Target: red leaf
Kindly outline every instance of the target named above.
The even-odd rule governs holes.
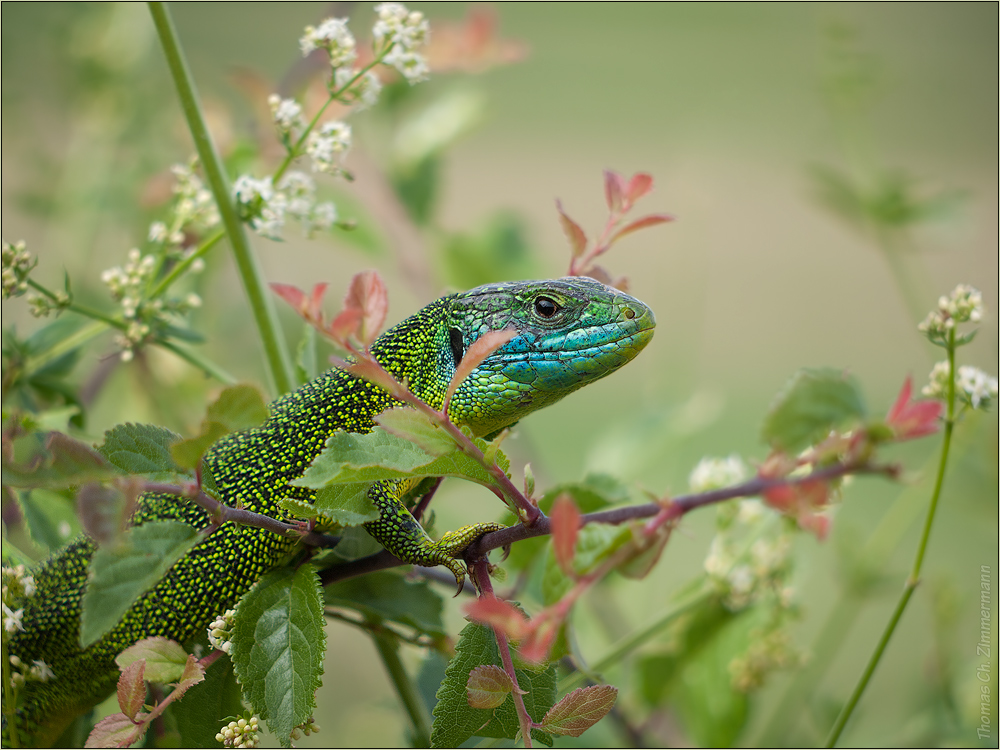
[[[508,693],[512,692],[514,685],[509,675],[496,665],[481,665],[471,670],[466,688],[468,705],[473,708],[490,709],[496,708],[504,702]]]
[[[541,729],[551,733],[577,737],[604,717],[615,704],[618,692],[616,687],[608,685],[595,685],[578,689],[567,695],[550,709],[542,720]]]
[[[552,508],[550,517],[553,542],[553,549],[557,562],[564,573],[571,578],[575,575],[572,566],[580,522],[580,514],[578,509],[571,498],[565,494],[561,494],[556,500]]]
[[[607,207],[611,213],[617,213],[621,211],[623,207],[623,198],[627,188],[626,184],[622,176],[612,170],[604,170],[604,184]]]
[[[614,234],[609,242],[610,245],[623,237],[645,227],[653,226],[675,220],[674,215],[662,214],[653,214],[645,216],[630,223]]]
[[[935,433],[939,427],[939,418],[944,405],[940,402],[932,400],[914,401],[910,400],[912,392],[912,379],[908,376],[896,401],[890,410],[886,418],[886,423],[892,430],[897,440],[907,440]]]
[[[147,723],[136,724],[121,712],[106,717],[96,724],[86,740],[85,747],[90,748],[128,747],[142,739],[148,727]]]
[[[530,626],[527,620],[521,612],[510,603],[491,596],[482,596],[466,607],[466,613],[474,621],[497,628],[512,640],[520,640]]]
[[[144,675],[146,663],[143,658],[133,662],[123,669],[117,685],[117,695],[119,706],[130,721],[134,719],[144,705],[146,696],[146,688],[144,680]]]
[[[343,304],[344,311],[358,311],[360,319],[360,331],[359,340],[366,347],[372,343],[384,322],[388,307],[388,300],[386,288],[378,273],[372,270],[354,274]]]
[[[519,650],[520,655],[526,662],[539,663],[546,661],[563,621],[563,617],[551,617],[546,619],[537,618],[531,622],[532,627],[522,641]]]
[[[647,173],[636,173],[630,180],[625,190],[624,201],[625,210],[628,210],[637,201],[652,190],[653,184],[653,179],[651,175]]]
[[[480,337],[467,349],[454,373],[450,383],[443,403],[447,405],[463,381],[487,358],[517,335],[517,331],[513,328],[506,328],[498,331],[490,331]]]
[[[566,214],[562,206],[561,201],[557,200],[556,203],[560,221],[563,230],[570,242],[571,246],[571,254],[572,258],[576,258],[582,255],[587,245],[587,239],[584,230],[573,220]]]
[[[362,314],[360,310],[356,309],[345,309],[336,316],[325,329],[325,332],[336,342],[344,346],[347,346],[351,337],[357,338],[362,320]]]
[[[270,283],[270,288],[290,305],[302,318],[307,318],[308,305],[305,293],[295,286],[281,283]]]
[[[322,318],[321,306],[323,298],[325,294],[328,284],[324,282],[314,285],[307,307],[308,319],[319,322]]]

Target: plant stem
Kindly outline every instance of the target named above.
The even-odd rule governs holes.
[[[3,711],[6,721],[10,746],[14,748],[20,748],[20,741],[17,730],[16,717],[16,689],[11,682],[12,672],[6,637],[2,638],[2,652],[0,656],[2,663],[3,696],[4,702]]]
[[[155,300],[167,291],[171,284],[185,272],[195,260],[202,257],[220,240],[225,236],[225,231],[219,230],[203,242],[196,250],[176,264],[167,275],[163,277],[154,289],[149,293],[148,300]]]
[[[165,340],[155,342],[161,347],[175,354],[197,368],[226,385],[232,385],[237,383],[238,379],[216,364],[193,350],[174,342]]]
[[[205,123],[198,96],[168,9],[162,2],[150,2],[149,7],[200,160],[211,188],[233,251],[240,277],[248,297],[264,350],[273,388],[280,394],[291,390],[294,382],[294,371],[285,344],[271,296],[267,293],[256,257],[251,250],[245,228],[237,213],[231,194],[228,178]]]
[[[430,747],[430,723],[427,709],[420,695],[401,662],[398,651],[398,643],[394,637],[381,630],[373,629],[372,638],[392,683],[413,727],[413,747]]]
[[[944,426],[941,454],[934,486],[921,538],[911,571],[895,609],[880,639],[852,693],[830,731],[825,747],[830,748],[835,746],[871,678],[920,579],[920,574],[943,485],[955,420],[955,328],[949,331],[947,350],[948,354],[949,376],[947,398],[947,413]]]

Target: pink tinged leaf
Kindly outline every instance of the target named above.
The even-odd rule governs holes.
[[[618,692],[616,687],[608,685],[597,685],[577,689],[563,698],[547,712],[541,723],[541,728],[550,733],[577,737],[604,717],[615,704]]]
[[[570,497],[562,493],[556,500],[551,511],[551,526],[553,542],[553,549],[557,562],[566,576],[573,577],[574,573],[572,565],[575,553],[575,548],[580,522],[580,512]]]
[[[516,336],[518,332],[512,328],[506,328],[498,331],[489,331],[474,342],[465,352],[452,378],[445,396],[444,404],[447,405],[463,381],[486,359]]]
[[[624,195],[627,189],[627,185],[621,175],[612,170],[604,170],[604,182],[605,196],[608,209],[612,213],[617,213],[622,210]]]
[[[336,316],[323,331],[335,342],[347,348],[350,338],[359,338],[359,331],[362,321],[362,314],[360,310],[354,309],[345,309]]]
[[[141,659],[133,662],[123,669],[117,685],[117,697],[119,705],[125,715],[130,721],[135,719],[145,702],[146,694],[146,687],[144,679],[145,665],[145,660]]]
[[[663,213],[658,213],[645,216],[630,223],[614,234],[608,244],[613,244],[623,237],[634,232],[644,228],[664,223],[670,222],[675,220],[674,216]]]
[[[283,299],[302,317],[308,319],[308,304],[305,293],[296,286],[272,282],[269,286],[275,293]]]
[[[192,653],[188,658],[184,670],[171,695],[173,697],[180,698],[186,690],[204,680],[205,676],[205,668]]]
[[[652,190],[653,186],[653,179],[651,175],[647,173],[636,173],[630,180],[625,190],[624,203],[625,209],[628,210],[637,201]]]
[[[360,315],[360,341],[366,347],[372,343],[384,323],[388,308],[388,297],[386,288],[377,271],[370,270],[357,273],[353,277],[343,304],[344,311],[357,310]]]
[[[497,628],[512,640],[520,640],[528,630],[530,626],[527,620],[521,612],[510,603],[491,596],[483,596],[467,606],[466,611],[469,618],[478,623]]]
[[[117,713],[103,719],[94,726],[85,744],[85,748],[122,748],[131,746],[143,738],[149,724],[143,723],[136,724],[122,713]],[[140,715],[140,719],[146,715]]]
[[[557,200],[556,204],[561,226],[569,241],[571,246],[571,257],[575,259],[582,255],[587,245],[587,239],[584,230],[572,219],[566,214],[562,206],[561,201]]]
[[[307,313],[310,320],[318,322],[322,320],[322,310],[321,312],[322,303],[328,284],[324,282],[314,285],[308,304]]]
[[[144,677],[147,681],[165,684],[175,682],[182,677],[189,655],[179,643],[161,636],[154,636],[143,639],[126,649],[115,658],[116,664],[123,670],[141,659],[146,664]]]
[[[409,393],[405,386],[397,381],[369,354],[353,363],[347,364],[341,368],[350,374],[372,383],[382,388],[395,397],[401,400]],[[336,363],[339,368],[341,363]]]
[[[932,434],[939,429],[939,418],[943,409],[943,403],[935,400],[911,401],[912,389],[912,378],[907,377],[896,401],[890,410],[886,418],[886,423],[892,430],[897,440],[907,440]]]
[[[520,644],[519,651],[521,658],[530,663],[538,664],[546,661],[557,636],[562,622],[562,617],[552,617],[545,619],[537,619],[531,623],[532,627]]]
[[[473,669],[470,673],[467,685],[467,701],[471,708],[490,709],[496,708],[503,703],[508,693],[512,692],[514,685],[509,675],[496,665],[482,665]]]

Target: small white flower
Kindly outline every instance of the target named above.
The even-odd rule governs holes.
[[[704,492],[729,486],[740,482],[746,477],[747,469],[741,458],[734,454],[725,459],[709,458],[703,458],[692,471],[689,477],[689,486],[693,492]]]
[[[216,649],[229,653],[232,644],[229,640],[234,622],[235,610],[230,609],[211,623],[208,629],[208,637],[209,645]]]
[[[271,177],[257,179],[245,174],[239,176],[233,184],[233,194],[237,202],[245,206],[249,206],[258,198],[265,202],[272,200],[274,193]]]
[[[942,399],[947,396],[947,392],[950,369],[948,361],[942,361],[935,364],[929,375],[929,383],[922,388],[922,394],[927,397],[932,398]]]
[[[998,393],[998,381],[978,368],[971,366],[961,366],[958,370],[958,375],[955,386],[965,394],[973,408],[987,408],[989,404],[997,399]]]
[[[300,47],[304,56],[316,49],[321,47],[329,52],[331,66],[336,68],[353,63],[357,56],[355,39],[347,27],[347,19],[328,18],[317,27],[307,26],[300,40]]]
[[[42,660],[34,660],[29,673],[33,679],[43,682],[47,682],[51,679],[55,679],[55,675],[51,668]]]
[[[157,221],[150,225],[148,233],[148,240],[151,242],[155,242],[160,243],[167,239],[168,235],[168,230],[166,225],[163,222]]]
[[[278,94],[273,94],[268,98],[273,120],[280,133],[288,134],[304,128],[305,124],[303,119],[302,108],[294,99],[282,99]]]
[[[2,605],[3,619],[3,626],[5,631],[10,634],[18,630],[24,632],[25,629],[23,625],[22,620],[24,609],[20,608],[16,610],[12,610],[5,604]]]
[[[420,12],[407,10],[401,3],[387,2],[375,7],[379,17],[373,28],[373,38],[377,49],[381,50],[389,46],[389,52],[383,60],[384,64],[394,67],[412,84],[426,79],[429,69],[423,56],[416,52],[416,48],[428,42],[430,30],[428,22]]]
[[[330,121],[323,124],[318,130],[311,133],[307,143],[307,152],[312,160],[312,170],[318,172],[337,173],[337,163],[343,155],[351,146],[351,127],[345,123],[338,121]]]
[[[377,101],[381,91],[382,85],[377,75],[372,71],[367,71],[364,75],[360,76],[349,88],[341,92],[340,99],[347,103],[355,105],[355,111],[360,111],[374,105]],[[347,85],[357,74],[357,70],[350,68],[340,68],[334,74],[334,88],[339,91]]]

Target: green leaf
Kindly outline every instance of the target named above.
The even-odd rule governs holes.
[[[164,684],[176,682],[182,678],[189,655],[179,643],[161,636],[145,638],[126,649],[116,657],[115,662],[123,670],[131,664],[139,660],[145,660],[145,669],[144,680]]]
[[[374,420],[390,433],[414,443],[431,456],[442,456],[457,450],[457,445],[452,437],[428,415],[413,408],[399,407],[383,411]]]
[[[473,669],[470,674],[467,685],[467,701],[472,708],[479,708],[492,709],[501,705],[513,689],[513,683],[505,671],[494,665],[483,665]]]
[[[209,667],[203,682],[191,688],[182,700],[171,704],[169,710],[176,721],[182,747],[213,747],[217,745],[215,738],[224,718],[239,715],[243,712],[240,686],[236,679],[232,661],[224,655]]]
[[[208,408],[206,416],[207,421],[219,423],[225,427],[228,432],[235,432],[256,427],[265,422],[269,414],[267,403],[259,390],[251,385],[239,384],[224,389],[216,400]]]
[[[135,724],[130,718],[119,712],[106,717],[97,723],[87,739],[85,748],[128,747],[142,739],[148,727],[147,723]]]
[[[332,484],[370,482],[419,476],[457,476],[485,485],[491,484],[492,478],[482,466],[464,454],[457,451],[435,458],[408,440],[396,436],[379,427],[366,434],[336,432],[328,439],[324,450],[303,475],[290,484],[317,489]],[[498,463],[505,472],[509,469],[509,461],[498,451]],[[487,442],[476,438],[475,443],[484,452],[487,448]]]
[[[317,490],[316,497],[313,505],[318,515],[342,526],[358,526],[376,520],[380,517],[380,512],[368,495],[371,483],[333,485]]]
[[[118,623],[122,617],[141,595],[155,585],[172,565],[189,551],[199,539],[198,530],[177,520],[142,524],[126,531],[116,544],[100,547],[95,553],[91,563],[88,584],[82,602],[80,645],[86,647],[95,642]]]
[[[16,493],[31,539],[36,543],[53,551],[61,547],[81,530],[71,502],[65,497],[52,491],[37,489]]]
[[[122,712],[131,719],[135,718],[145,703],[147,690],[144,680],[145,662],[140,659],[123,668],[117,686],[117,699]]]
[[[628,525],[614,525],[593,523],[579,528],[572,565],[575,573],[579,575],[590,573],[604,560],[632,538],[632,532]],[[575,585],[572,580],[563,573],[549,544],[544,577],[542,582],[543,600],[546,605],[556,602]]]
[[[319,582],[315,567],[304,565],[297,569],[280,568],[267,573],[237,604],[232,639],[232,660],[246,699],[284,746],[289,747],[291,731],[311,716],[315,706],[315,691],[320,686],[325,648],[325,633]]]
[[[864,418],[866,411],[860,390],[854,377],[842,371],[830,368],[804,369],[795,374],[771,405],[762,428],[762,438],[774,448],[787,452],[796,452],[826,437],[830,431]]]
[[[184,469],[192,470],[197,468],[203,456],[216,441],[228,433],[225,426],[217,422],[204,422],[201,434],[195,437],[176,442],[170,446],[170,452],[177,465]]]
[[[445,677],[437,694],[437,703],[433,711],[434,718],[431,740],[432,747],[457,747],[472,736],[491,737],[514,739],[520,729],[513,701],[507,701],[495,709],[476,709],[469,706],[466,689],[470,673],[481,665],[501,666],[497,645],[491,629],[477,624],[468,624],[461,632],[455,655],[448,664]],[[556,700],[555,667],[548,664],[539,671],[527,669],[515,669],[519,687],[526,692],[524,702],[529,715],[536,720],[547,712]],[[536,729],[531,729],[532,738],[549,746],[553,743],[551,736]]]
[[[410,582],[402,574],[386,571],[380,571],[368,575],[346,580],[325,587],[324,600],[327,605],[345,607],[356,610],[369,617],[397,622],[435,636],[445,636],[442,618],[443,603],[441,598],[426,581]]]
[[[128,423],[118,425],[106,432],[104,444],[98,450],[110,463],[128,474],[142,474],[162,472],[178,472],[179,468],[171,455],[170,445],[181,439],[179,435],[165,428],[153,425]]]
[[[570,482],[557,485],[545,492],[539,502],[539,506],[546,514],[550,511],[555,500],[561,494],[568,494],[574,501],[581,513],[589,513],[597,511],[614,504],[627,502],[630,498],[629,488],[617,478],[606,474],[595,473],[587,475],[581,482]]]

